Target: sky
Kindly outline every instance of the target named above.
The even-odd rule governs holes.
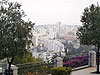
[[[34,23],[36,23],[36,25],[51,24],[55,24],[55,23],[60,21],[62,24],[75,25],[81,25],[80,18],[81,20],[81,16],[84,11],[84,8],[88,7],[92,4],[93,4],[97,5],[97,1],[98,2],[100,6],[100,0],[8,0],[11,1],[16,1],[22,4],[22,8],[26,14],[28,16],[25,18],[29,19]]]

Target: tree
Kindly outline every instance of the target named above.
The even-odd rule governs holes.
[[[27,51],[28,49],[29,51],[30,45],[32,45],[31,39],[32,37],[32,30],[34,23],[33,23],[30,21],[27,22],[22,19],[25,17],[25,14],[23,10],[21,10],[21,5],[19,3],[15,2],[9,2],[5,0],[1,0],[3,1],[0,1],[0,53],[2,54],[4,58],[7,58],[8,64],[9,65],[8,68],[8,75],[10,75],[11,64],[12,64],[16,56],[23,56]]]
[[[42,58],[37,58],[33,57],[31,52],[27,52],[23,57],[16,56],[14,62],[15,66],[16,64],[20,64],[31,63],[39,63],[43,62]]]
[[[93,46],[97,47],[97,73],[99,73],[99,56],[100,42],[100,8],[98,4],[97,5],[96,7],[93,3],[90,7],[86,7],[84,10],[83,14],[81,18],[81,23],[82,21],[83,26],[79,28],[77,33],[78,37],[79,40],[80,38],[80,43],[84,45],[95,45]]]

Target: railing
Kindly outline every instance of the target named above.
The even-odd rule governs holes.
[[[77,56],[72,59],[68,60],[68,61],[63,63],[64,67],[70,67],[74,68],[83,66],[88,65],[88,57],[90,56],[87,55],[83,55],[85,56]]]
[[[32,63],[28,64],[21,64],[16,66],[19,67],[18,70],[18,75],[26,75],[30,74],[37,75],[46,75],[50,73],[51,71],[52,66],[53,68],[53,64],[51,63],[46,64],[42,63],[43,64],[37,64]]]

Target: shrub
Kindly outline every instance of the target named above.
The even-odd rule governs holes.
[[[64,67],[70,67],[74,68],[86,65],[88,64],[88,55],[83,55],[85,56],[77,56],[72,59],[68,61],[63,63]]]
[[[51,75],[70,75],[70,74],[72,70],[72,68],[64,67],[54,67],[56,68],[52,68],[51,71]]]

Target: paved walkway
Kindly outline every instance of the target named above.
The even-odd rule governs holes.
[[[90,67],[88,68],[87,68],[75,71],[72,72],[71,75],[100,75],[100,74],[98,74],[92,73],[96,71],[96,67]]]

